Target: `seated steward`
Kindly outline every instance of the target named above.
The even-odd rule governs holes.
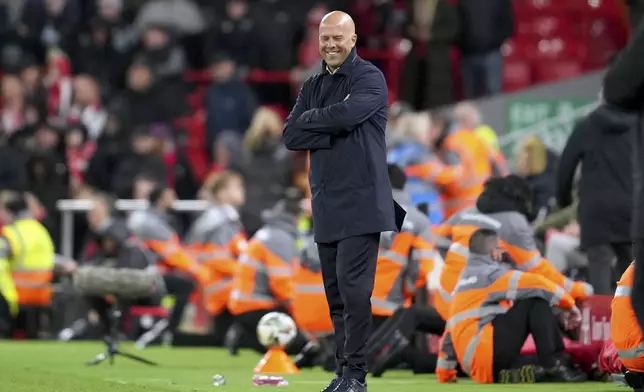
[[[516,270],[501,262],[503,253],[497,232],[487,229],[479,229],[470,238],[468,263],[462,273],[455,290],[445,334],[441,344],[437,373],[440,382],[455,381],[457,363],[476,383],[528,383],[545,380],[561,382],[578,382],[587,380],[585,374],[569,369],[564,360],[564,345],[552,305],[564,310],[563,319],[569,328],[576,327],[582,318],[571,295],[550,281],[538,274]],[[531,333],[537,346],[538,366],[524,365],[520,354],[525,341]]]

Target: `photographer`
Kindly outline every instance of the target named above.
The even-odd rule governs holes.
[[[136,270],[143,270],[154,267],[151,256],[141,244],[130,238],[124,221],[116,217],[113,208],[113,202],[108,196],[98,194],[92,198],[93,208],[87,212],[87,218],[92,238],[97,246],[97,251],[86,261],[82,264],[81,268],[108,268],[113,271]],[[96,311],[99,317],[102,334],[108,334],[112,326],[109,315],[111,303],[106,296],[94,295],[85,295],[85,299],[90,309]],[[145,306],[155,305],[159,303],[159,296],[163,288],[161,282],[157,290],[149,289],[150,297],[132,301],[120,301],[120,310],[125,313],[129,307],[134,305]],[[70,340],[83,334],[88,325],[86,320],[81,319],[61,332],[60,339],[65,340]],[[95,286],[99,284],[104,285],[106,280],[111,287],[122,287],[145,284],[137,281],[127,282],[113,282],[106,278],[105,281],[100,282],[89,281],[86,283]],[[70,274],[77,271],[68,271]]]
[[[147,253],[148,251],[135,240],[130,239],[125,223],[114,216],[111,200],[107,196],[98,195],[93,198],[94,205],[87,215],[89,225],[98,242],[98,251],[90,262],[86,264],[117,269],[143,269],[154,267],[151,256]],[[104,297],[88,297],[91,308],[97,312],[100,318],[102,326],[106,333],[110,329],[109,314],[110,304]],[[138,300],[134,303],[122,303],[121,312],[132,305],[147,306],[158,304],[159,300],[158,295],[150,291],[150,298]]]

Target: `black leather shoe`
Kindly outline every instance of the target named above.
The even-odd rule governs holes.
[[[362,383],[356,379],[350,378],[345,380],[334,392],[367,392],[367,382]]]
[[[344,380],[343,378],[336,376],[325,388],[320,391],[323,392],[334,392],[338,391],[338,388],[343,384]]]
[[[581,371],[576,369],[572,369],[560,361],[558,361],[555,367],[547,370],[548,376],[552,382],[568,383],[572,383],[585,382],[588,378],[586,374]]]

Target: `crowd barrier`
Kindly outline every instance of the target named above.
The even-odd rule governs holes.
[[[72,259],[74,246],[74,216],[76,213],[89,211],[92,207],[92,200],[87,199],[58,200],[57,207],[61,214],[61,254]],[[174,211],[181,212],[198,212],[203,211],[208,208],[209,203],[201,200],[177,200],[173,205]],[[145,209],[150,204],[145,200],[117,200],[115,204],[115,208],[120,211],[131,211]]]

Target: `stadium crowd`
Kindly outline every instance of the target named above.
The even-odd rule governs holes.
[[[228,0],[225,4],[182,0],[123,1],[26,0],[18,8],[1,3],[3,69],[0,138],[0,201],[4,225],[0,254],[0,336],[38,336],[41,316],[62,293],[52,290],[51,281],[63,282],[84,266],[145,269],[151,266],[162,276],[163,289],[128,307],[155,310],[167,294],[173,298],[170,312],[134,333],[139,348],[163,341],[173,345],[202,344],[227,347],[233,356],[243,347],[264,351],[254,332],[260,318],[273,310],[291,314],[300,332],[288,349],[299,367],[319,366],[335,372],[335,351],[318,256],[311,227],[307,155],[290,151],[281,138],[285,121],[279,111],[260,103],[289,101],[291,89],[249,87],[241,78],[252,69],[293,70],[294,86],[319,68],[315,26],[327,8],[310,2]],[[440,84],[450,78],[449,50],[458,43],[451,21],[469,17],[446,1],[413,1],[408,16],[396,17],[393,1],[382,1],[375,10],[379,24],[360,27],[370,32],[367,46],[380,47],[397,28],[427,44],[430,55],[408,65],[429,69],[409,71],[413,80],[404,81],[401,94],[409,103],[397,102],[391,106],[388,130],[389,175],[396,200],[409,212],[401,233],[382,233],[372,304],[375,328],[368,343],[370,370],[376,377],[403,364],[416,373],[437,373],[441,382],[452,382],[460,372],[479,382],[585,381],[587,377],[564,352],[562,333],[574,334],[581,319],[576,303],[596,293],[613,294],[616,282],[630,265],[630,166],[628,134],[635,120],[604,103],[578,125],[560,158],[533,135],[520,142],[513,160],[506,159],[495,134],[472,103],[460,103],[451,111],[433,109],[455,101],[452,87]],[[212,166],[206,176],[194,169],[179,119],[191,113],[191,87],[183,73],[206,66],[213,84],[201,95],[207,116],[205,150]],[[500,21],[483,43],[473,41],[479,34],[469,31],[469,49],[485,46],[487,58],[470,57],[474,69],[485,61],[484,84],[463,77],[468,98],[500,92],[500,64],[494,61],[504,41],[512,36],[513,16],[503,1],[493,2]],[[62,341],[91,337],[91,326],[98,325],[98,335],[108,332],[110,300],[76,293],[66,298],[68,314],[59,337]],[[71,258],[56,254],[62,237],[57,201],[68,198],[94,201],[88,213],[74,216],[76,247]],[[190,303],[203,311],[212,327],[205,335],[186,334],[179,329]],[[199,214],[176,214],[171,210],[176,199],[204,199],[209,207]],[[114,199],[145,199],[148,207],[128,214],[116,210]],[[418,332],[442,336],[440,346],[429,348],[413,339]],[[519,357],[526,339],[532,333],[538,358]],[[351,10],[351,2],[336,1],[327,7]],[[492,331],[517,338],[501,342],[492,336]],[[421,84],[413,77],[425,73],[433,76]],[[603,154],[600,149],[610,144],[615,154]],[[571,190],[577,176],[579,192]],[[597,192],[605,186],[610,197]]]

